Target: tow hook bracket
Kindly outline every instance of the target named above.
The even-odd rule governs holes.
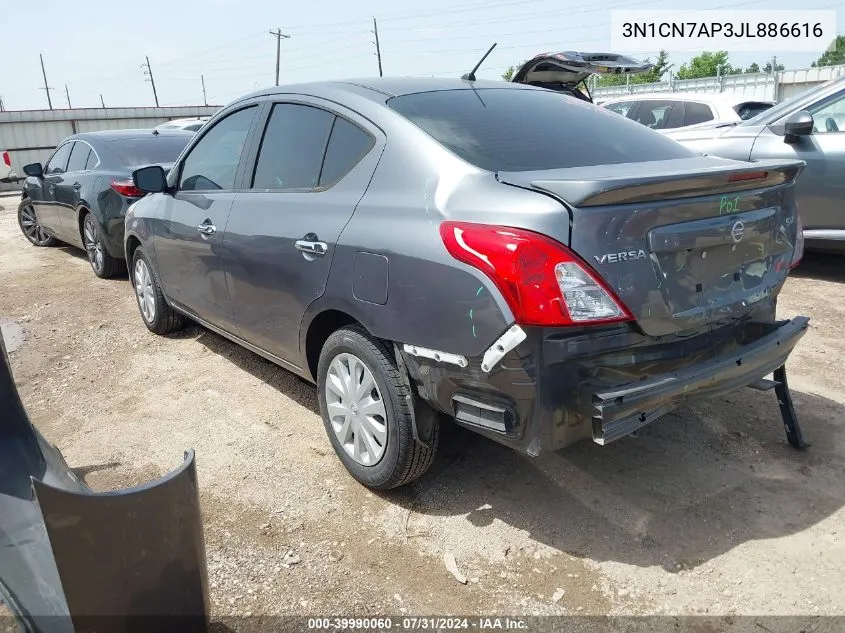
[[[773,376],[775,384],[774,388],[778,401],[783,421],[784,428],[788,442],[793,448],[801,450],[809,446],[804,440],[800,424],[797,417],[793,404],[792,399],[787,380],[785,364],[774,371]]]
[[[495,341],[491,347],[486,350],[482,358],[481,369],[487,373],[491,372],[493,368],[505,355],[515,348],[527,338],[525,331],[520,326],[515,324],[509,328],[506,332]]]

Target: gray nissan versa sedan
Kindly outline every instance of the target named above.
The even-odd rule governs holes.
[[[215,114],[183,152],[168,175],[156,166],[135,170],[135,185],[151,194],[135,203],[126,214],[125,248],[142,318],[150,330],[164,335],[191,319],[317,384],[322,417],[331,442],[350,474],[369,487],[387,489],[415,480],[429,467],[437,446],[441,413],[491,439],[533,456],[587,437],[602,445],[630,433],[695,396],[718,394],[754,384],[783,364],[807,328],[807,318],[775,321],[775,300],[800,254],[793,189],[803,163],[792,160],[745,162],[700,156],[650,129],[591,104],[550,90],[513,83],[410,78],[316,83],[273,88],[240,98]]]

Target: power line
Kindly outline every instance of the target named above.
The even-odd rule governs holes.
[[[156,107],[159,107],[159,102],[155,85],[153,73],[150,66],[149,57],[145,56],[146,63],[141,65],[144,74],[149,78],[145,80],[148,80],[151,84],[154,96]]]
[[[280,60],[281,40],[290,38],[290,35],[282,34],[280,28],[277,28],[276,31],[270,31],[270,34],[277,38],[276,47],[276,61],[275,84],[277,86],[279,85],[280,67]]]
[[[49,109],[51,110],[53,109],[50,94],[51,89],[48,85],[44,63],[43,58],[43,54],[39,54],[40,60],[44,82],[44,86],[43,88],[46,92],[48,103]]]

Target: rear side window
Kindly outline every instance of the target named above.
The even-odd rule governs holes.
[[[734,108],[741,120],[747,120],[767,110],[772,107],[772,104],[763,102],[747,102],[738,105]]]
[[[99,161],[97,154],[93,150],[90,151],[86,161],[85,169],[90,170],[96,167]]]
[[[678,102],[665,100],[645,100],[640,103],[640,106],[633,119],[651,129],[661,129],[673,127],[672,120],[676,118],[672,116],[673,112],[678,112],[681,108],[678,107]]]
[[[702,123],[713,120],[714,116],[710,107],[706,104],[695,102],[687,102],[685,108],[684,125],[687,126]]]
[[[159,163],[173,163],[192,137],[186,135],[150,134],[149,137],[125,138],[106,141],[110,154],[114,156],[118,165],[126,167],[135,167]]]
[[[630,101],[626,101],[624,102],[619,102],[605,105],[604,107],[608,110],[615,112],[623,116],[627,116],[634,106],[634,102]]]
[[[321,167],[334,120],[334,114],[315,107],[297,104],[275,104],[263,137],[253,180],[253,188],[278,190],[289,189],[311,190],[318,186]]]
[[[67,167],[67,172],[76,172],[85,170],[88,161],[88,157],[91,152],[91,148],[85,143],[78,141],[74,143],[74,144]]]
[[[692,152],[674,141],[605,109],[546,90],[493,88],[452,90],[412,94],[393,98],[388,101],[389,107],[415,124],[455,154],[477,167],[491,171],[526,171],[673,159],[694,156]]]
[[[340,117],[336,117],[321,171],[319,182],[321,188],[330,187],[346,175],[370,150],[374,144],[374,140],[372,136],[354,124]]]

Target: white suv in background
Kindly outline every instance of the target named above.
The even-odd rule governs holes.
[[[721,123],[734,123],[751,118],[775,105],[774,101],[760,100],[747,97],[722,94],[655,93],[630,95],[605,101],[600,106],[659,131],[689,127],[695,125]]]

